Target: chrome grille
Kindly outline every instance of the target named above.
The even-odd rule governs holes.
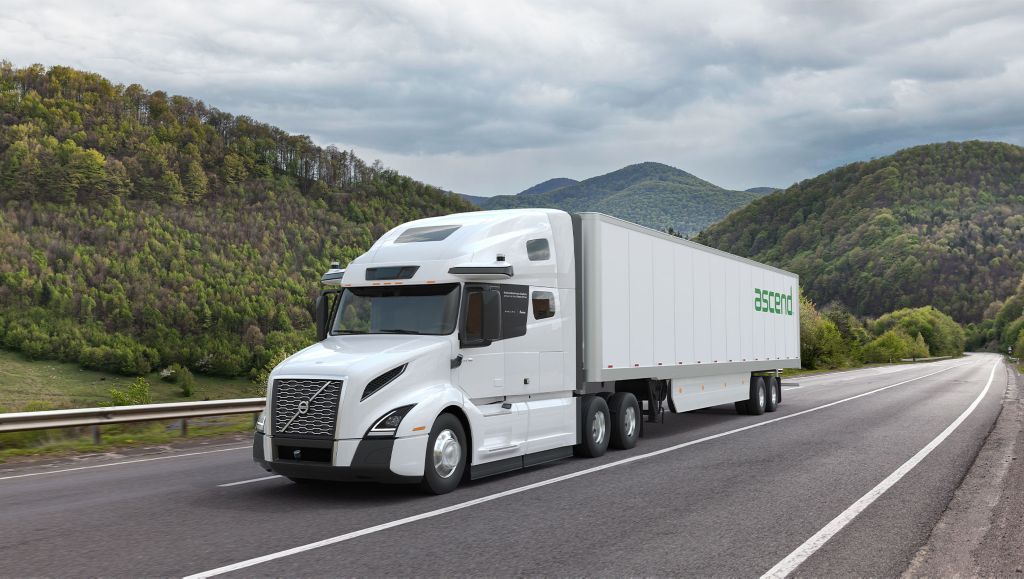
[[[272,425],[274,435],[332,439],[334,435],[343,381],[322,379],[279,379],[274,381],[272,395]]]

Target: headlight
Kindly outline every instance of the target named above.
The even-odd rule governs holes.
[[[264,430],[266,419],[266,411],[261,411],[258,416],[255,423],[255,430],[258,432],[263,433],[266,431]]]
[[[401,422],[404,417],[415,405],[408,405],[396,409],[389,412],[376,421],[370,429],[366,433],[365,437],[394,437]]]

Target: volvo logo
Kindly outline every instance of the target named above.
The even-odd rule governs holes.
[[[301,401],[298,405],[298,414],[304,415],[308,412],[309,408],[309,401]]]

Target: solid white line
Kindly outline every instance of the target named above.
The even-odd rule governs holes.
[[[221,484],[217,485],[219,487],[229,487],[251,483],[269,480],[278,478],[282,478],[282,475],[270,475],[272,476],[267,476],[253,479],[234,482]]]
[[[1001,361],[997,361],[993,367],[985,387],[968,408],[949,426],[917,453],[881,482],[849,507],[762,576],[762,579],[786,577],[876,500],[925,458],[955,430],[979,405],[991,386],[995,373]]]
[[[238,570],[322,547],[331,545],[460,510],[484,503],[601,471],[667,453],[698,444],[796,417],[880,392],[898,386],[919,380],[966,364],[943,368],[935,372],[890,385],[806,410],[742,427],[639,455],[500,492],[435,510],[384,523],[315,542],[190,575],[184,579],[196,579],[210,577]]]
[[[201,455],[243,449],[251,449],[251,446],[242,446],[222,449],[212,450],[165,456],[116,462],[70,468],[64,469],[45,471],[0,477],[0,481],[5,480],[61,473],[84,470],[138,463]]]

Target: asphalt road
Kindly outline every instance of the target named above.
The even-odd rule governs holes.
[[[268,476],[251,462],[249,447],[229,446],[130,459],[86,462],[64,467],[0,469],[0,576],[182,576],[221,569],[237,576],[642,575],[759,576],[788,560],[797,575],[895,576],[904,571],[935,525],[993,425],[1006,384],[1006,372],[996,355],[973,355],[963,359],[915,365],[875,368],[799,379],[800,388],[785,390],[780,411],[759,417],[739,416],[728,406],[666,417],[664,424],[653,424],[635,450],[610,452],[600,459],[568,459],[545,466],[466,484],[454,493],[432,498],[407,487],[331,484],[301,487],[279,477],[219,487]]]

